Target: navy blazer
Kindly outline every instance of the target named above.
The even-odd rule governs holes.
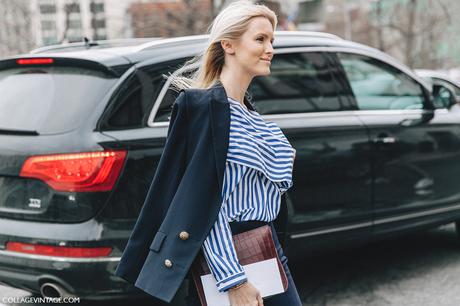
[[[226,92],[220,81],[208,89],[182,89],[173,105],[165,146],[141,211],[116,270],[115,274],[151,295],[168,303],[172,300],[183,281],[189,269],[217,218],[222,200],[222,186],[229,140],[230,118],[230,107]],[[249,109],[254,110],[253,106],[245,98],[245,103]]]

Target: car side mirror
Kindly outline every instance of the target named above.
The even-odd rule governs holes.
[[[434,105],[436,109],[443,108],[449,108],[453,105],[459,102],[457,97],[456,96],[454,91],[446,86],[437,84],[434,84],[433,87],[432,92],[434,100]]]

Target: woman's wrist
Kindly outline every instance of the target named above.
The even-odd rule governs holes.
[[[238,289],[247,283],[247,280],[245,280],[241,282],[232,287],[229,288],[229,290],[236,290]]]

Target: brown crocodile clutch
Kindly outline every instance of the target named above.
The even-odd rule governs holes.
[[[273,239],[271,228],[268,224],[260,227],[244,232],[232,236],[238,260],[242,266],[274,258],[276,258],[284,291],[286,291],[288,287],[288,281],[282,264],[278,256]],[[200,251],[193,263],[191,269],[192,275],[202,306],[207,306],[205,295],[201,278],[202,275],[210,274],[211,272],[201,251]]]

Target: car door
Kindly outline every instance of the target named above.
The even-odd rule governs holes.
[[[372,147],[373,175],[374,232],[380,234],[398,231],[414,225],[422,225],[444,217],[459,209],[460,189],[456,178],[460,169],[460,128],[458,115],[444,108],[435,109],[428,91],[407,72],[403,71],[388,61],[365,54],[338,52],[338,58],[347,76],[359,109],[356,113],[368,128]]]
[[[277,50],[272,62],[270,75],[254,77],[249,89],[256,109],[266,121],[272,121],[278,124],[297,151],[293,173],[293,187],[285,194],[280,215],[286,214],[286,218],[280,217],[275,224],[286,233],[285,249],[291,257],[300,256],[337,244],[348,244],[353,240],[364,239],[370,235],[372,217],[371,200],[370,154],[368,148],[369,139],[364,124],[353,114],[356,108],[339,70],[332,63],[330,55],[311,51],[307,47],[304,51],[293,51],[289,49]],[[286,220],[287,224],[279,224]]]

